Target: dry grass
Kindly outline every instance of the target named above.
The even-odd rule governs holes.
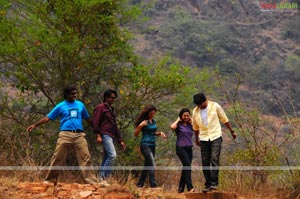
[[[19,181],[15,178],[4,177],[0,177],[0,194],[1,192],[0,198],[7,199],[14,199],[16,198],[15,193],[16,188],[17,190],[17,185]]]
[[[243,180],[239,181],[235,179],[227,179],[227,183],[223,182],[220,187],[220,191],[229,192],[233,192],[237,194],[240,198],[247,199],[300,199],[299,193],[296,188],[292,189],[287,187],[283,189],[277,188],[269,184],[263,184],[256,186],[249,187],[245,183],[243,186]],[[132,199],[138,198],[141,199],[147,198],[148,199],[185,199],[185,195],[177,193],[177,186],[178,182],[173,179],[174,181],[164,182],[174,186],[163,186],[159,189],[143,188],[136,188],[134,179],[126,184],[122,185],[117,182],[118,181],[114,179],[110,181],[114,184],[102,191],[108,196],[119,195],[130,195]],[[20,182],[42,182],[45,174],[40,172],[18,171],[0,171],[0,192],[1,194],[0,199],[18,199],[18,196],[16,195],[16,191]],[[75,173],[65,172],[61,177],[64,183],[70,183],[81,182],[80,175],[73,175]],[[202,186],[202,177],[199,173],[199,175],[194,175],[194,185],[197,190],[201,192]],[[174,177],[176,180],[177,178],[175,175]]]

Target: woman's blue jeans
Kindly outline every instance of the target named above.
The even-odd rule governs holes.
[[[144,168],[137,184],[138,187],[143,187],[148,174],[149,174],[149,179],[150,187],[156,187],[158,186],[155,178],[155,163],[154,159],[155,155],[155,146],[141,145],[140,148],[141,152],[145,159],[144,166]]]

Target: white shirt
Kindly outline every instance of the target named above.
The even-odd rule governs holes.
[[[207,116],[208,106],[204,109],[200,109],[200,114],[202,121],[205,127],[206,126],[207,128],[208,124],[208,116],[207,118],[208,114]]]

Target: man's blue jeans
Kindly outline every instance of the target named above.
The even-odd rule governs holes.
[[[155,178],[155,169],[154,171],[155,163],[154,159],[155,155],[155,146],[141,145],[140,148],[141,152],[145,159],[144,165],[144,169],[141,174],[141,175],[137,184],[138,187],[143,187],[148,174],[149,174],[149,177],[150,187],[156,187],[158,186]]]
[[[200,145],[201,151],[202,160],[203,172],[204,175],[206,180],[205,185],[206,187],[213,186],[217,186],[218,184],[219,164],[220,155],[221,151],[222,137],[220,137],[215,140],[211,141],[201,141]]]
[[[100,178],[107,179],[111,173],[111,166],[113,165],[114,161],[116,158],[116,152],[112,137],[109,136],[104,134],[102,137],[103,151],[103,158],[101,166],[99,173],[100,174]]]

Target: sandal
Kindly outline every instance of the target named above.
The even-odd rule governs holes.
[[[193,193],[197,192],[197,190],[193,189],[192,189],[188,192]]]

